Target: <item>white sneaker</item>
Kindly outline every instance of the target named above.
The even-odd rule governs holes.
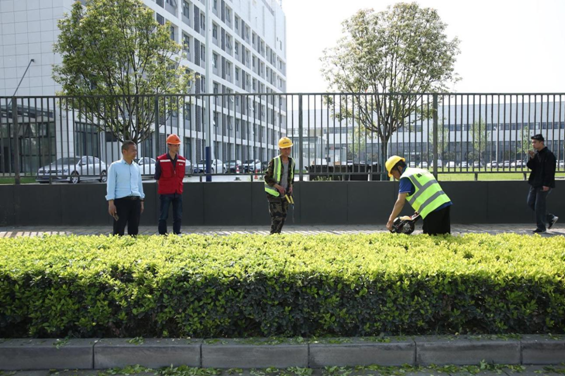
[[[559,217],[557,216],[553,216],[552,220],[551,221],[548,225],[548,229],[551,229],[556,222],[558,221]]]

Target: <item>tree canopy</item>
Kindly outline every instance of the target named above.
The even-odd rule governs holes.
[[[62,55],[62,63],[54,67],[52,78],[63,87],[60,94],[73,97],[63,100],[65,105],[77,111],[89,122],[104,130],[112,132],[116,138],[122,141],[128,139],[138,142],[150,136],[158,117],[160,121],[177,108],[178,100],[163,99],[160,107],[155,105],[155,99],[142,96],[166,94],[187,94],[192,77],[187,68],[180,65],[181,46],[171,39],[171,33],[169,23],[163,26],[156,22],[153,11],[147,7],[139,0],[86,0],[84,6],[79,0],[73,4],[71,12],[59,21],[60,34],[53,50]]]
[[[374,132],[381,142],[382,161],[387,158],[387,144],[391,136],[401,127],[409,126],[420,119],[432,117],[431,96],[428,94],[446,91],[450,82],[456,82],[458,77],[454,70],[459,42],[457,38],[449,40],[445,32],[447,25],[442,22],[436,10],[429,8],[422,8],[416,3],[396,3],[385,11],[361,10],[349,19],[343,22],[343,36],[338,42],[336,46],[324,51],[322,72],[331,90],[354,94],[346,96],[336,114],[340,118],[353,118],[356,124],[364,127],[370,132]]]

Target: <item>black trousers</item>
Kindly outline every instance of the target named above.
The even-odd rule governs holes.
[[[423,234],[435,235],[450,234],[450,211],[451,205],[439,210],[437,210],[427,215],[423,222]]]
[[[137,235],[139,230],[140,217],[141,213],[141,202],[139,198],[135,199],[127,198],[113,200],[116,207],[118,218],[117,222],[114,218],[113,225],[113,235],[124,235],[126,224],[127,224],[129,235]]]

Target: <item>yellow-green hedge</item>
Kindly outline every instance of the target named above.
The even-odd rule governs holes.
[[[185,337],[312,336],[336,335],[341,336],[468,333],[565,333],[565,239],[561,237],[546,238],[514,235],[467,235],[459,237],[402,236],[389,234],[343,236],[327,235],[306,236],[288,235],[267,237],[258,235],[158,237],[59,237],[0,239],[0,337],[43,337],[64,336],[87,337]]]

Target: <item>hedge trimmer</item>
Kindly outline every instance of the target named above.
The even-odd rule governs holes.
[[[396,217],[393,222],[391,233],[407,234],[411,234],[415,228],[415,224],[420,217],[420,213],[415,213],[411,216]]]

